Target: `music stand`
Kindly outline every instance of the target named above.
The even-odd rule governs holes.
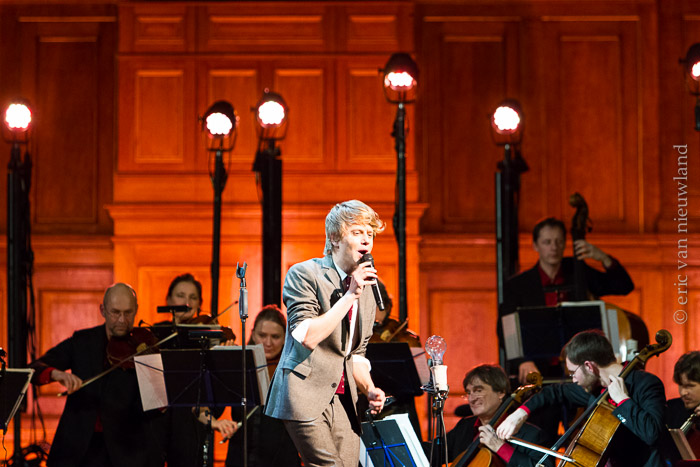
[[[619,339],[616,316],[612,318],[611,313],[607,310],[603,301],[590,301],[588,302],[566,302],[554,307],[520,307],[513,313],[503,316],[502,320],[507,360],[522,358],[529,360],[547,360],[558,357],[565,344],[578,332],[590,329],[601,329],[616,348],[612,335],[617,343]]]
[[[375,385],[382,388],[386,394],[390,394],[399,398],[403,396],[419,396],[423,394],[421,383],[413,356],[408,343],[402,342],[394,343],[368,343],[365,357],[370,361],[372,368],[372,378]]]
[[[191,332],[202,331],[220,331],[223,326],[216,324],[158,324],[151,327],[150,330],[156,337],[160,341],[166,338],[172,334],[177,332],[177,336],[158,346],[162,349],[198,349],[201,347],[198,341],[190,337]],[[220,343],[222,339],[210,341],[213,345]]]
[[[0,415],[3,425],[3,433],[6,434],[9,425],[24,398],[34,371],[33,369],[4,369],[0,375]]]
[[[360,464],[364,467],[386,466],[417,467],[425,467],[429,464],[421,445],[406,414],[398,414],[382,420],[362,423],[361,448]]]
[[[240,405],[242,396],[241,348],[236,346],[222,346],[207,350],[162,350],[161,355],[163,362],[164,377],[169,406],[180,407],[222,407]],[[269,376],[262,346],[251,346],[246,349],[247,375],[247,406],[251,407],[264,404],[269,384]]]

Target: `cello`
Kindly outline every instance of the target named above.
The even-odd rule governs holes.
[[[557,451],[583,421],[583,425],[567,448],[565,456],[572,460],[560,462],[559,467],[571,464],[578,467],[596,467],[605,465],[610,442],[617,431],[621,422],[616,416],[612,415],[614,408],[608,401],[608,389],[606,388],[570,428],[564,434],[550,450]],[[619,376],[624,379],[636,368],[644,365],[649,358],[664,352],[671,346],[672,337],[668,330],[659,330],[655,337],[657,343],[647,345],[622,371]],[[538,464],[542,463],[551,454],[545,454]]]
[[[527,375],[526,381],[528,384],[521,386],[506,398],[505,398],[488,424],[494,428],[498,426],[515,404],[520,404],[526,399],[540,390],[542,386],[542,377],[540,373],[532,372]],[[505,465],[505,463],[489,449],[481,445],[478,435],[472,442],[467,449],[458,455],[453,462],[449,464],[449,467],[483,467],[492,466],[492,467]]]

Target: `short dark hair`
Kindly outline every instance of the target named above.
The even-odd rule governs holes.
[[[265,321],[271,321],[281,326],[284,331],[286,328],[286,319],[284,315],[276,304],[271,304],[263,307],[256,317],[254,322],[253,331],[260,324]],[[254,344],[253,340],[252,333],[248,343],[252,345]]]
[[[493,364],[482,364],[471,369],[466,375],[463,381],[463,386],[466,392],[466,388],[476,377],[486,384],[487,384],[496,392],[508,393],[510,390],[510,384],[507,376],[504,371],[500,366]]]
[[[574,365],[581,365],[586,361],[592,361],[599,365],[604,367],[616,362],[616,358],[612,346],[602,331],[595,329],[580,332],[573,336],[562,349],[561,356],[563,362],[567,357]]]
[[[561,229],[563,233],[565,239],[567,234],[567,230],[564,223],[560,220],[553,217],[549,217],[539,221],[534,227],[532,232],[533,238],[533,242],[537,242],[541,231],[544,227],[557,228]]]
[[[681,384],[682,375],[685,374],[688,380],[700,383],[700,351],[690,351],[680,357],[674,366],[673,381],[677,384]]]
[[[166,299],[172,295],[174,289],[179,283],[184,282],[191,282],[196,288],[199,296],[200,304],[203,300],[202,290],[202,286],[200,282],[190,273],[185,273],[175,277],[170,283],[166,297]]]

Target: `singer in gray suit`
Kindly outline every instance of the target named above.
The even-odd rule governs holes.
[[[371,262],[361,258],[372,251],[374,237],[384,229],[384,224],[373,209],[356,199],[335,205],[325,219],[326,243],[323,258],[316,258],[292,266],[287,274],[283,290],[283,298],[288,316],[285,345],[271,384],[265,414],[282,420],[307,467],[325,466],[358,467],[360,423],[355,407],[358,389],[367,396],[373,413],[381,412],[385,399],[384,391],[374,386],[370,374],[370,364],[364,355],[373,327],[376,305],[371,288],[378,276]]]

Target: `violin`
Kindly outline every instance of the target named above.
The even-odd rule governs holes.
[[[558,465],[561,467],[570,464],[577,466],[592,467],[604,465],[607,460],[607,449],[621,422],[617,417],[612,415],[614,408],[608,401],[608,389],[606,388],[596,400],[572,426],[564,434],[550,450],[556,452],[578,427],[582,421],[586,421],[583,426],[568,447],[564,455],[572,461],[564,461]],[[623,369],[619,376],[624,379],[636,368],[645,364],[648,359],[665,351],[671,346],[672,337],[668,330],[659,330],[655,337],[657,344],[649,344]],[[546,454],[539,462],[540,465],[551,454]]]
[[[409,347],[421,347],[419,336],[414,332],[408,329],[407,328],[408,321],[407,320],[402,323],[391,318],[386,318],[383,323],[375,323],[372,336],[370,338],[369,342],[372,343],[399,342],[405,342],[409,344]]]
[[[505,398],[488,424],[493,427],[496,428],[510,411],[511,408],[516,404],[520,405],[523,401],[540,390],[542,386],[542,374],[535,372],[530,372],[526,378],[526,385],[521,386],[506,398]],[[479,437],[477,437],[466,450],[457,456],[453,462],[449,464],[449,467],[458,467],[467,466],[471,467],[488,466],[492,467],[505,465],[505,463],[489,449],[481,445]]]
[[[132,356],[137,355],[155,352],[158,339],[148,328],[142,327],[134,327],[128,335],[121,337],[113,337],[109,339],[107,346],[107,359],[110,365],[116,366],[125,369],[134,369],[135,365]]]

